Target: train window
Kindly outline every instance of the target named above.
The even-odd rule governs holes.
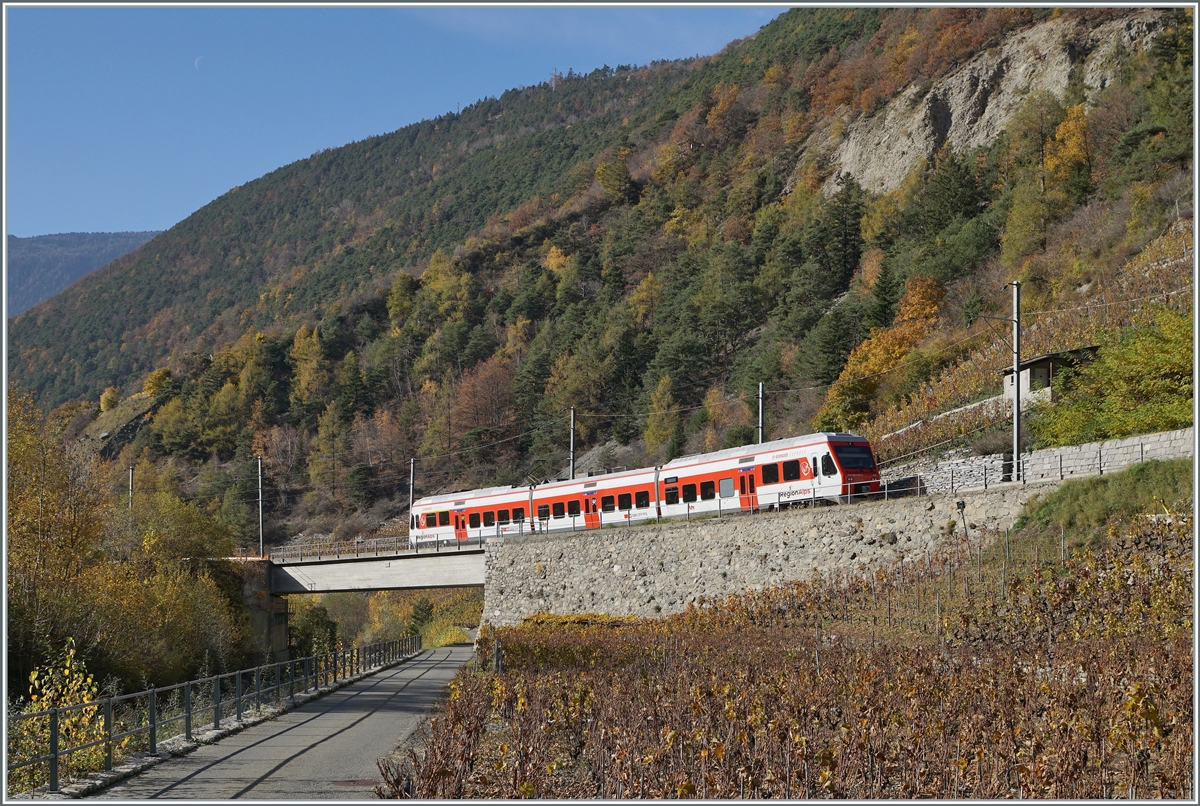
[[[818,462],[815,456],[811,460],[811,471],[814,476],[818,475],[819,467]]]
[[[679,503],[679,488],[675,486],[665,488],[665,504],[672,505]]]
[[[479,513],[470,513],[468,517],[469,517],[469,528],[480,528],[480,517]]]
[[[702,500],[710,500],[716,497],[716,486],[714,481],[702,481],[700,484],[700,492]]]
[[[696,501],[697,499],[696,484],[685,484],[683,487],[683,498],[684,502],[689,503]]]
[[[540,520],[548,520],[550,516],[550,510],[549,505],[537,505],[537,518]]]
[[[783,477],[785,481],[794,481],[801,479],[800,464],[799,460],[783,461]],[[764,475],[764,482],[766,480]]]
[[[601,508],[603,512],[613,512],[615,509],[615,500],[613,496],[603,496],[601,500]]]
[[[774,484],[779,482],[779,469],[777,464],[773,463],[771,464],[766,464],[761,467],[762,481],[763,484]]]
[[[491,527],[495,525],[495,517],[493,511],[487,511],[483,513],[483,526],[487,527]]]
[[[552,506],[553,517],[557,519],[565,517],[565,506],[563,502],[554,502]]]
[[[500,525],[505,525],[510,523],[510,514],[508,509],[502,509],[497,512],[497,520]]]
[[[572,517],[580,515],[580,502],[577,500],[571,500],[567,502],[567,514]]]
[[[720,497],[725,498],[733,497],[735,493],[733,479],[731,478],[722,478],[720,481]]]
[[[650,494],[648,490],[642,490],[640,491],[636,491],[635,496],[635,506],[640,509],[648,508],[650,505]]]
[[[824,476],[833,476],[837,474],[837,469],[832,457],[828,452],[822,456],[821,463],[821,471]]]
[[[449,511],[442,511],[437,513],[438,526],[450,526],[450,515]]]
[[[869,448],[864,445],[850,445],[848,446],[838,446],[834,448],[839,462],[844,469],[856,469],[875,470],[875,465]]]
[[[525,510],[521,507],[517,507],[512,510],[512,521],[518,523],[522,522],[525,518]]]
[[[630,510],[632,507],[632,496],[628,493],[623,493],[618,495],[618,508],[623,511]]]

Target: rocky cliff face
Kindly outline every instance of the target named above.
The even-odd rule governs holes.
[[[1112,82],[1120,66],[1119,54],[1145,50],[1159,26],[1162,12],[1143,8],[1095,27],[1070,19],[1052,19],[1007,37],[1001,45],[983,53],[925,87],[913,85],[874,115],[852,121],[847,116],[836,126],[836,117],[810,136],[805,150],[822,155],[837,170],[850,172],[866,190],[879,193],[893,190],[920,161],[930,159],[945,142],[959,154],[989,144],[1003,129],[1026,96],[1041,89],[1062,97],[1072,77],[1080,73],[1090,99]],[[832,178],[826,192],[833,191]]]

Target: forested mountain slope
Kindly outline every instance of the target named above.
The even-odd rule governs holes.
[[[8,235],[7,249],[8,316],[14,316],[61,291],[84,275],[134,250],[155,236],[158,232],[123,232],[119,233],[65,233],[24,238]]]
[[[795,9],[714,57],[597,72],[508,93],[465,110],[302,160],[229,192],[140,250],[14,320],[10,333],[10,373],[48,408],[65,403],[81,429],[105,386],[110,399],[145,389],[161,406],[117,464],[138,464],[137,484],[183,491],[239,530],[256,533],[253,456],[262,455],[273,521],[377,524],[403,504],[409,457],[418,457],[418,491],[520,481],[558,473],[567,441],[567,408],[576,410],[579,447],[632,443],[641,462],[751,441],[750,398],[760,381],[767,384],[767,438],[821,428],[863,428],[874,420],[894,422],[964,365],[980,371],[943,397],[956,405],[999,391],[994,337],[977,315],[1005,312],[1008,280],[1021,279],[1031,311],[1100,304],[1124,282],[1123,267],[1191,208],[1192,24],[1189,12],[1116,9]],[[1064,347],[1046,318],[1038,344]],[[1177,290],[1173,274],[1154,293]]]

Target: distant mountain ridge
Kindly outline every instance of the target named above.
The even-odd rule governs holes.
[[[15,316],[62,291],[85,275],[133,251],[158,235],[160,231],[78,233],[77,232],[28,237],[7,236],[8,317]]]

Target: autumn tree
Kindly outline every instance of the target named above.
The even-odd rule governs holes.
[[[32,396],[12,385],[8,389],[7,454],[7,574],[9,670],[11,679],[24,680],[42,659],[44,651],[68,638],[74,602],[81,588],[84,571],[102,549],[110,504],[95,457],[79,448],[61,443],[53,426],[34,405]]]
[[[512,361],[498,354],[469,371],[456,386],[451,417],[461,435],[461,442],[465,445],[494,442],[510,435],[515,419],[513,404],[514,367]]]
[[[818,412],[813,425],[820,430],[848,431],[860,426],[868,414],[884,373],[897,367],[905,358],[936,326],[938,306],[945,292],[940,283],[930,277],[912,277],[908,282],[892,327],[873,329],[868,337],[850,352],[845,366],[834,385],[830,388],[822,407]]]
[[[396,274],[387,299],[387,308],[390,321],[394,327],[399,328],[405,324],[413,312],[416,294],[420,287],[420,282],[407,272],[402,270]]]
[[[253,446],[255,454],[262,457],[264,473],[273,479],[275,488],[279,491],[280,505],[286,502],[288,491],[297,481],[297,474],[307,453],[307,441],[303,433],[291,425],[285,424],[274,426],[260,434],[256,434]]]
[[[1053,139],[1046,144],[1046,172],[1057,187],[1061,188],[1067,198],[1074,204],[1081,204],[1092,190],[1093,145],[1084,103],[1067,108],[1063,121],[1056,127]]]
[[[646,425],[643,435],[648,453],[657,456],[662,455],[667,446],[675,436],[680,424],[680,418],[671,389],[671,379],[667,376],[663,376],[656,385],[650,399]]]
[[[290,397],[291,408],[290,413],[293,422],[301,426],[310,425],[319,413],[328,403],[331,381],[328,363],[324,356],[319,329],[310,330],[306,324],[295,333],[290,358],[293,369]]]
[[[703,411],[706,422],[703,433],[703,446],[705,451],[713,451],[722,448],[726,441],[726,435],[732,431],[740,435],[745,427],[750,424],[751,414],[743,399],[727,395],[720,387],[713,386],[706,392],[703,402]],[[739,438],[737,444],[745,444]]]

